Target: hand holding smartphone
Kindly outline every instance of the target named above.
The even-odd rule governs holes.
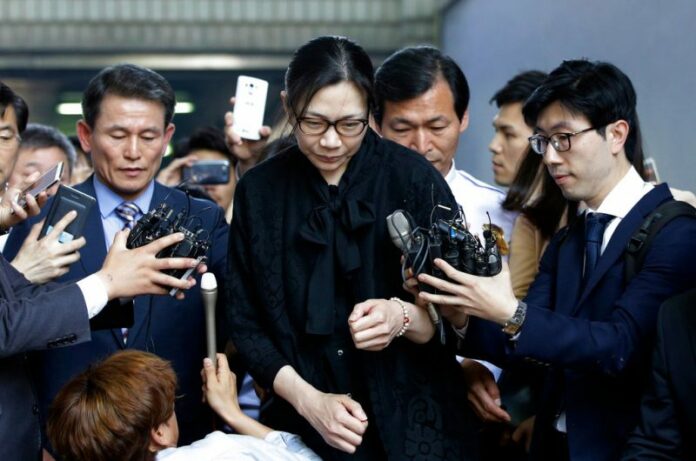
[[[238,77],[235,96],[234,115],[234,123],[233,130],[243,138],[253,140],[260,140],[259,130],[263,126],[263,122],[268,88],[268,82],[264,80],[243,75]]]
[[[36,199],[40,193],[48,189],[60,181],[63,170],[63,162],[60,162],[44,173],[34,184],[23,190],[17,200],[20,207],[24,208],[26,205],[26,195],[31,194]]]

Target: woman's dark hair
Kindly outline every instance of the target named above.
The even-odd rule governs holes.
[[[17,124],[18,134],[21,134],[25,130],[28,120],[29,111],[26,102],[9,87],[0,81],[0,117],[4,117],[7,106],[12,106],[14,110]]]
[[[297,117],[303,116],[309,103],[314,95],[323,88],[345,81],[353,82],[365,94],[369,112],[374,112],[373,66],[369,56],[359,45],[345,37],[333,36],[321,36],[310,41],[296,50],[285,74],[286,106]]]
[[[549,239],[556,231],[567,206],[568,208],[568,221],[571,222],[577,211],[577,202],[568,201],[562,194],[560,189],[551,177],[543,163],[543,157],[528,149],[515,177],[502,204],[504,209],[523,213],[541,233],[545,239]]]

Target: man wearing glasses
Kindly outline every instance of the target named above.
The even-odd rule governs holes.
[[[522,112],[535,133],[530,138],[531,149],[544,158],[544,163],[567,199],[586,203],[587,211],[553,238],[540,264],[540,271],[523,302],[515,299],[506,269],[496,277],[482,278],[458,272],[442,261],[435,262],[450,279],[446,281],[421,274],[420,281],[436,287],[442,294],[420,293],[422,300],[453,307],[444,311],[463,337],[465,351],[504,366],[517,362],[535,363],[547,370],[542,401],[538,409],[530,460],[618,460],[628,433],[637,422],[642,384],[648,371],[658,309],[663,300],[692,286],[696,276],[696,221],[683,217],[672,220],[657,234],[638,273],[627,284],[624,278],[624,254],[627,243],[653,209],[672,198],[667,185],[654,186],[643,181],[630,163],[641,149],[634,88],[628,77],[613,65],[601,62],[567,61],[557,68],[527,101]]]

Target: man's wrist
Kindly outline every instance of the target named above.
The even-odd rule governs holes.
[[[502,330],[505,333],[511,336],[518,334],[526,318],[527,305],[522,301],[518,301],[516,308],[514,312],[510,318],[504,323]]]

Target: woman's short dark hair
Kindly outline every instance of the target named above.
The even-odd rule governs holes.
[[[99,114],[101,103],[105,96],[109,94],[127,98],[139,99],[156,102],[162,105],[165,113],[164,120],[165,127],[173,120],[175,105],[175,93],[171,86],[166,79],[156,72],[146,68],[132,64],[120,64],[102,69],[89,83],[83,94],[82,105],[83,116],[85,121],[90,127],[94,127],[95,122]]]
[[[50,442],[61,458],[66,461],[112,460],[116,461],[155,460],[155,453],[149,452],[150,432],[169,419],[174,411],[176,376],[169,362],[147,352],[132,350],[124,350],[116,353],[103,361],[92,366],[71,380],[59,391],[50,408],[47,424],[47,431]]]
[[[0,81],[0,116],[5,117],[6,108],[9,106],[13,107],[16,119],[18,132],[20,134],[25,130],[28,120],[29,111],[26,103],[23,98],[16,94],[11,88]]]
[[[344,81],[352,82],[365,94],[369,111],[373,113],[374,107],[373,75],[374,71],[371,60],[363,48],[348,38],[336,36],[322,36],[311,40],[296,50],[286,72],[285,76],[286,106],[297,117],[303,116],[312,97],[321,89]]]
[[[462,119],[468,107],[470,95],[468,83],[463,72],[453,59],[432,46],[418,46],[401,49],[388,57],[377,70],[375,76],[375,91],[377,103],[375,114],[376,123],[381,124],[384,111],[385,102],[400,102],[415,98],[423,94],[432,88],[438,78],[443,78],[448,84],[453,95],[455,112],[458,118]]]
[[[604,137],[606,125],[619,120],[625,120],[629,126],[629,131],[625,145],[626,156],[632,164],[637,157],[643,158],[643,153],[640,127],[636,110],[637,96],[629,77],[612,64],[605,62],[591,62],[587,60],[570,60],[564,62],[549,74],[548,78],[538,87],[524,105],[523,114],[528,125],[535,126],[538,118],[542,111],[554,102],[558,102],[566,109],[575,114],[580,114],[586,117],[591,125],[596,128],[599,134]]]

